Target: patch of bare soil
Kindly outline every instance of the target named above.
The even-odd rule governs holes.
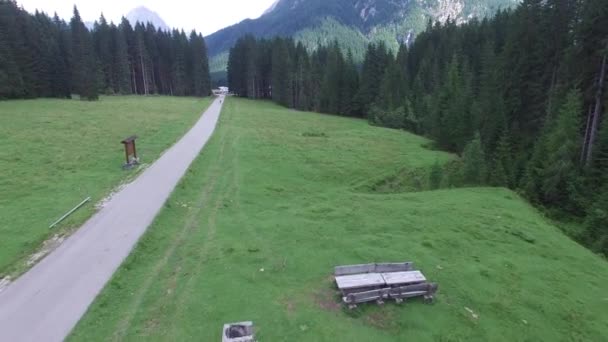
[[[28,259],[26,263],[29,268],[36,263],[58,247],[62,244],[66,237],[63,235],[55,234],[54,236],[44,242],[41,248],[35,253],[31,255]]]
[[[339,311],[341,308],[341,304],[339,296],[338,291],[331,289],[331,287],[327,287],[317,291],[313,295],[314,301],[316,305],[325,310],[330,311]]]
[[[99,211],[100,210],[104,208],[112,199],[115,195],[121,191],[126,187],[128,183],[122,183],[114,189],[112,191],[110,194],[95,204],[95,209]]]
[[[181,271],[181,266],[178,266],[172,273],[170,279],[168,283],[167,291],[166,292],[168,296],[172,295],[175,291],[177,287],[178,278]]]
[[[365,316],[365,322],[370,325],[378,329],[389,330],[395,327],[395,321],[393,315],[390,311],[388,311],[386,307],[382,307],[380,309],[370,313]]]
[[[287,313],[287,315],[291,317],[295,313],[296,307],[295,303],[293,300],[286,298],[282,300],[281,299],[281,303],[285,309]]]
[[[125,187],[136,179],[142,172],[144,170],[150,165],[146,163],[138,165],[136,170],[134,170],[127,179],[123,180],[121,184],[120,184],[110,192],[111,193],[94,205],[95,209],[99,211],[105,207],[111,200],[115,195],[122,191]]]
[[[150,336],[157,329],[160,324],[160,322],[158,318],[151,318],[153,319],[149,319],[144,323],[143,334],[145,336]]]
[[[3,277],[5,278],[0,279],[0,292],[2,292],[11,282],[11,277],[9,276]]]

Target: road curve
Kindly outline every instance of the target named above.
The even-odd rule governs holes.
[[[113,196],[111,200],[58,248],[0,293],[0,341],[60,341],[65,339],[118,267],[127,256],[158,213],[176,185],[213,133],[220,114],[223,98],[217,98],[191,129],[135,180]]]

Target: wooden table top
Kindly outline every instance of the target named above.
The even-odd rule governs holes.
[[[363,274],[358,274],[341,276],[335,277],[338,288],[343,289],[349,289],[365,287],[385,285],[385,281],[380,273],[361,273]]]
[[[427,281],[423,274],[419,271],[415,270],[415,271],[396,272],[386,273],[381,273],[387,285],[408,284],[422,282]]]
[[[420,271],[414,270],[416,271],[393,272],[381,273],[364,273],[351,275],[339,276],[335,277],[336,282],[339,289],[349,289],[388,285],[405,285],[413,283],[417,283],[426,281],[426,279]]]

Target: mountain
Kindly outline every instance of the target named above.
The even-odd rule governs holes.
[[[137,22],[147,23],[149,22],[153,24],[157,28],[164,30],[169,30],[170,28],[160,16],[155,12],[143,6],[141,6],[132,10],[128,13],[126,17],[133,26]]]
[[[444,22],[449,18],[461,23],[477,18],[493,15],[497,10],[509,8],[519,3],[521,0],[278,0],[258,19],[248,19],[205,37],[213,65],[226,65],[221,62],[227,59],[227,52],[241,35],[252,34],[257,37],[292,36],[309,48],[338,40],[342,47],[350,49],[356,59],[361,60],[367,44],[373,41],[382,41],[395,50],[400,43],[409,43],[414,36],[425,28],[428,20]]]

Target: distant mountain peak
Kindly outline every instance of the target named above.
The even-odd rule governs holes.
[[[170,28],[166,23],[160,16],[159,14],[151,10],[144,6],[140,6],[135,8],[128,13],[126,17],[133,26],[136,22],[147,23],[151,23],[157,28],[164,30],[169,30]]]
[[[277,0],[267,9],[266,9],[262,15],[265,15],[270,13],[276,8],[278,4],[281,0]]]

